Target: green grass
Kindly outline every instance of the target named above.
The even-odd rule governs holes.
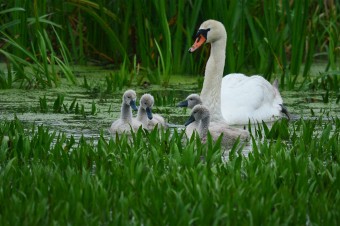
[[[271,225],[286,224],[295,225],[310,224],[337,225],[340,221],[339,205],[340,169],[339,163],[340,155],[339,135],[340,119],[335,117],[329,124],[320,119],[294,122],[278,121],[274,127],[261,135],[267,139],[261,141],[259,134],[253,134],[253,151],[246,157],[239,155],[236,147],[232,150],[228,163],[222,163],[220,145],[211,143],[203,144],[197,139],[185,141],[183,132],[176,131],[171,135],[169,130],[145,132],[141,130],[132,136],[131,141],[125,136],[117,137],[116,141],[107,138],[102,134],[98,140],[90,140],[83,137],[76,141],[73,136],[66,138],[65,134],[53,132],[43,126],[34,126],[26,131],[18,120],[0,123],[0,179],[1,183],[0,198],[0,225],[48,225],[52,224],[93,225],[103,224],[142,225],[258,225],[262,224]]]

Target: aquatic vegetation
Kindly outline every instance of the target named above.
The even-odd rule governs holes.
[[[178,101],[175,97],[176,92],[179,92],[176,90],[172,90],[171,88],[167,90],[165,90],[163,89],[161,93],[159,90],[152,91],[151,94],[153,95],[155,102],[158,106],[174,106],[176,105]]]
[[[289,89],[295,88],[301,71],[303,79],[310,77],[312,63],[320,60],[326,63],[325,71],[339,71],[339,44],[340,4],[336,1],[329,1],[322,4],[318,1],[297,1],[293,3],[289,0],[268,2],[256,1],[195,1],[194,3],[182,0],[174,3],[153,0],[147,2],[140,0],[131,2],[115,1],[116,7],[111,7],[112,2],[105,0],[98,2],[90,1],[58,0],[51,2],[45,0],[39,3],[20,0],[15,2],[6,2],[3,6],[0,31],[3,37],[0,42],[2,55],[10,62],[7,68],[8,73],[0,73],[0,79],[5,80],[8,86],[12,86],[16,79],[32,81],[34,77],[39,86],[50,86],[58,81],[58,70],[74,83],[71,63],[84,64],[93,60],[101,65],[106,61],[119,71],[122,64],[127,72],[136,66],[144,72],[150,82],[167,86],[171,74],[177,73],[186,74],[200,74],[207,57],[208,48],[203,49],[201,54],[194,56],[188,54],[186,50],[190,46],[198,25],[208,18],[219,19],[226,27],[228,34],[228,43],[225,73],[235,72],[258,73],[269,79],[275,76],[280,78],[280,85]],[[23,74],[24,67],[32,68],[30,75]],[[47,65],[55,67],[48,70]],[[27,84],[34,87],[35,84]]]
[[[122,90],[124,86],[127,86],[128,84],[128,80],[124,72],[125,71],[117,71],[119,72],[111,73],[105,77],[106,81],[106,86],[107,84],[106,91],[107,93],[111,93],[116,91],[118,90]]]
[[[57,113],[61,113],[68,114],[73,113],[77,115],[82,115],[86,119],[86,115],[90,114],[91,115],[95,115],[98,111],[96,105],[96,104],[93,100],[91,104],[91,108],[90,112],[86,112],[84,104],[80,104],[78,103],[76,98],[74,98],[70,105],[66,104],[64,102],[65,95],[63,94],[57,94],[57,98],[54,100],[52,108],[50,109],[48,105],[48,101],[46,98],[46,94],[43,98],[39,97],[39,108],[41,113],[46,113],[50,112]]]
[[[4,89],[11,88],[12,86],[13,78],[12,71],[10,65],[7,65],[7,70],[8,68],[7,72],[0,70],[0,89]]]
[[[248,124],[247,128],[251,133],[253,126],[254,128],[254,136],[260,139],[275,139],[275,140],[279,139],[284,140],[288,140],[290,139],[289,130],[289,120],[285,118],[280,119],[282,120],[278,120],[273,123],[270,127],[264,122],[256,124]]]
[[[96,111],[98,111],[96,105],[94,101],[92,101],[91,108],[91,113],[89,114],[94,115],[98,112]]]
[[[40,112],[45,113],[49,112],[48,111],[48,108],[46,96],[45,94],[43,98],[39,97],[39,100]]]
[[[340,121],[338,117],[328,124],[321,120],[297,120],[279,133],[280,126],[287,125],[287,121],[281,121],[265,132],[267,139],[262,140],[253,133],[253,151],[246,157],[241,154],[240,149],[234,146],[229,155],[229,159],[225,164],[221,160],[221,147],[219,142],[213,144],[209,138],[207,144],[202,144],[198,138],[186,139],[183,131],[158,130],[148,131],[140,130],[133,134],[131,142],[126,136],[118,136],[116,140],[104,138],[103,133],[97,140],[69,137],[62,133],[53,132],[43,126],[32,125],[31,129],[25,130],[19,120],[0,122],[0,178],[2,182],[0,193],[1,225],[18,224],[25,219],[28,224],[51,224],[52,222],[60,224],[150,224],[175,225],[195,223],[200,224],[293,224],[304,224],[307,220],[314,224],[338,224],[340,219],[338,208],[340,201],[338,194],[340,183],[340,143]],[[284,136],[288,129],[289,142],[283,142]],[[315,127],[321,127],[320,132],[315,133]]]
[[[1,40],[3,46],[0,50],[0,54],[4,56],[8,60],[7,67],[7,75],[1,73],[1,80],[7,86],[3,88],[11,88],[14,82],[20,82],[20,87],[47,87],[58,86],[61,72],[70,81],[75,84],[76,82],[72,70],[70,69],[67,49],[65,45],[61,40],[55,28],[60,26],[46,19],[47,15],[38,16],[31,18],[24,14],[12,22],[7,22],[0,28]],[[18,7],[7,10],[1,11],[0,14],[10,14],[15,17],[22,13],[23,9]],[[54,49],[54,42],[58,43],[58,51]],[[50,37],[51,35],[55,36],[57,40],[53,41]],[[26,30],[30,27],[35,27],[34,31]],[[17,30],[16,26],[22,27]],[[51,26],[48,31],[47,26]],[[61,57],[58,56],[60,53]]]
[[[320,75],[319,75],[312,79],[312,80],[309,84],[309,89],[319,90],[321,89],[329,91],[334,91],[338,93],[340,92],[340,71],[329,71],[331,72],[320,73]]]
[[[58,94],[56,100],[54,101],[53,108],[53,112],[56,113],[61,113],[64,100],[64,95],[62,94]]]

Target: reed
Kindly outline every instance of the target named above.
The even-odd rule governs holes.
[[[52,102],[47,100],[46,96],[42,97],[39,98],[39,112],[44,113],[48,113],[50,112],[62,114],[70,114],[81,115],[84,119],[88,115],[96,115],[99,111],[97,108],[96,103],[93,101],[91,104],[91,109],[89,110],[85,110],[85,108],[84,104],[79,103],[75,97],[71,102],[65,101],[65,95],[59,93],[54,101],[52,99]]]
[[[48,108],[46,96],[45,95],[42,99],[40,96],[39,101],[40,112],[42,113],[46,113],[48,112]]]
[[[113,63],[118,71],[123,63],[127,71],[132,71],[136,63],[153,82],[166,85],[170,75],[176,73],[202,74],[208,51],[207,47],[201,50],[201,54],[189,55],[187,49],[192,43],[191,37],[203,21],[210,18],[219,20],[225,24],[228,34],[228,43],[225,73],[240,72],[250,74],[255,72],[269,79],[280,77],[281,85],[289,89],[294,89],[301,76],[303,81],[309,81],[311,64],[321,59],[328,63],[324,71],[338,71],[339,65],[339,4],[336,0],[325,3],[315,0],[267,2],[255,1],[218,1],[212,2],[199,0],[194,2],[181,0],[175,3],[155,0],[150,1],[138,0],[133,2],[104,0],[97,2],[86,0],[77,1],[73,0],[48,2],[47,0],[30,2],[21,0],[15,2],[7,2],[1,13],[1,30],[3,38],[0,44],[5,47],[1,52],[10,63],[10,67],[19,78],[27,80],[47,69],[45,64],[55,63],[68,79],[74,82],[70,65],[74,63],[86,64],[90,60]],[[52,71],[46,80],[42,75],[36,77],[49,86],[57,80]],[[32,63],[25,62],[28,54],[34,55],[29,57],[36,65],[31,75],[26,75],[24,69],[28,66],[32,67]],[[13,77],[7,77],[1,72],[1,79],[13,84]],[[37,56],[37,51],[47,48],[47,53]],[[45,57],[51,58],[48,63]],[[33,44],[28,40],[34,40]]]
[[[331,71],[329,72],[321,73],[313,79],[311,81],[309,85],[309,88],[312,89],[317,90],[315,89],[320,89],[328,91],[334,91],[335,93],[339,93],[340,89],[340,79],[338,78],[339,72],[337,71]]]
[[[59,81],[58,73],[60,72],[64,73],[71,82],[75,83],[73,72],[69,69],[68,60],[65,51],[65,47],[59,38],[58,34],[54,27],[60,27],[60,26],[51,21],[46,19],[49,15],[39,16],[35,9],[33,18],[25,16],[20,22],[19,19],[15,19],[16,23],[5,23],[0,30],[2,37],[4,48],[0,50],[0,53],[6,57],[9,62],[8,69],[10,75],[15,75],[15,77],[7,77],[7,79],[2,78],[3,80],[12,85],[12,81],[19,81],[23,85],[30,87],[40,86],[43,87],[55,85],[58,85]],[[52,41],[49,32],[57,36],[63,58],[59,58],[52,45]],[[10,10],[6,10],[2,11],[2,14],[12,13],[16,17],[23,17],[17,14],[25,14],[21,8],[13,8]],[[23,26],[32,27],[34,31],[29,31],[29,35],[25,36],[28,32],[27,28],[23,28]],[[53,27],[48,31],[45,28],[49,26]],[[60,66],[60,70],[57,70],[56,65]]]
[[[12,86],[12,82],[13,78],[11,71],[11,69],[9,65],[7,65],[7,69],[8,69],[7,73],[4,71],[0,70],[0,89],[4,89],[13,87]]]

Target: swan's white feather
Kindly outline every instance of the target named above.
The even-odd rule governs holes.
[[[221,109],[224,119],[230,124],[247,124],[249,119],[253,122],[270,121],[274,120],[276,117],[281,116],[281,110],[282,98],[276,87],[275,87],[262,77],[257,75],[251,76],[249,77],[242,74],[228,74],[222,79],[221,96]]]

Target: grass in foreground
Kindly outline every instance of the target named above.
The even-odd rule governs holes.
[[[220,144],[201,144],[199,140],[192,139],[183,144],[184,134],[176,131],[171,135],[169,130],[148,132],[138,131],[132,138],[132,144],[124,135],[115,141],[105,139],[104,136],[94,142],[82,138],[78,141],[71,137],[51,131],[43,126],[34,126],[26,132],[19,120],[0,123],[0,179],[1,183],[0,196],[0,225],[104,225],[108,224],[137,225],[273,225],[283,224],[298,225],[308,224],[337,225],[340,221],[340,171],[339,118],[335,118],[327,125],[322,120],[298,121],[287,127],[287,121],[279,121],[270,129],[261,134],[264,139],[253,144],[253,151],[246,157],[237,154],[237,149],[232,150],[228,163],[221,163]],[[254,134],[254,140],[259,140],[258,133]],[[322,129],[315,130],[316,126]]]

